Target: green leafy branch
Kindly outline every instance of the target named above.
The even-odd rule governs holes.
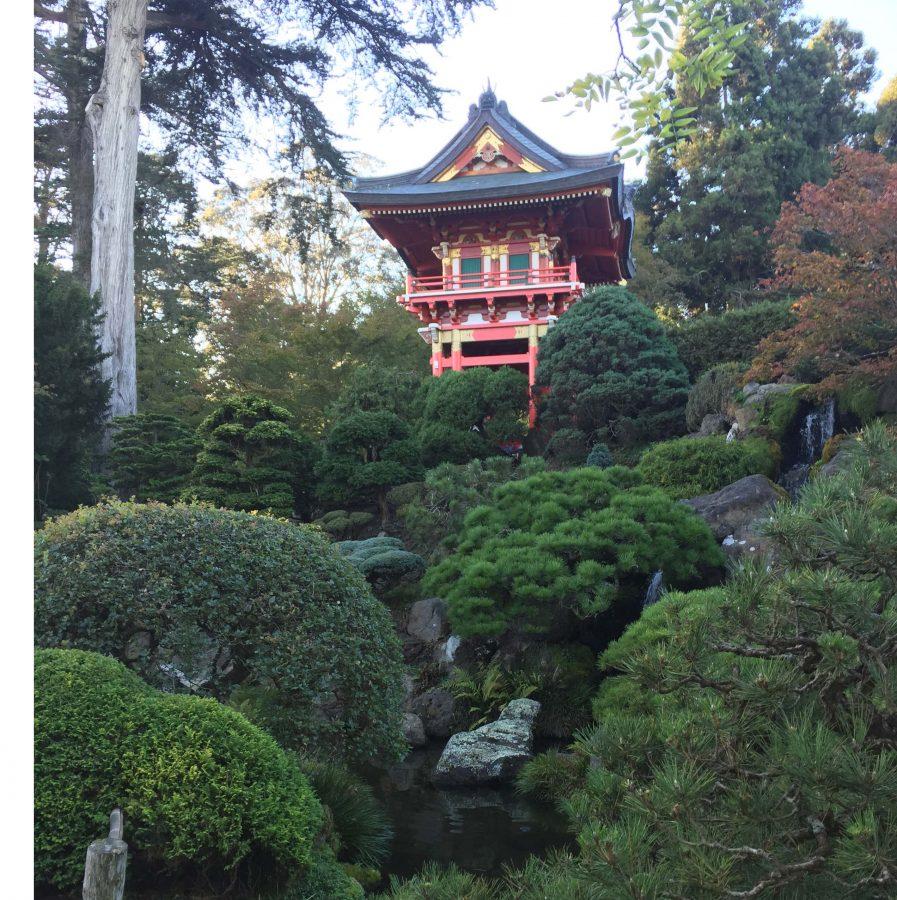
[[[640,157],[644,154],[646,139],[652,138],[662,143],[673,143],[687,138],[696,132],[696,106],[681,106],[671,84],[688,84],[698,97],[719,87],[731,72],[737,49],[747,38],[745,23],[729,24],[718,0],[618,0],[618,7],[612,18],[619,51],[612,69],[600,74],[590,73],[544,99],[552,101],[574,97],[574,106],[590,110],[593,103],[619,97],[622,116],[614,137],[622,151],[622,158]],[[683,39],[683,34],[691,37],[688,45]]]

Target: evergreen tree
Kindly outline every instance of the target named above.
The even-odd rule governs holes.
[[[766,238],[784,200],[789,200],[803,183],[826,179],[834,146],[856,131],[862,93],[868,89],[874,74],[875,52],[864,48],[862,35],[849,29],[844,21],[819,23],[798,16],[801,0],[726,0],[721,5],[729,21],[746,23],[748,39],[736,50],[735,70],[720,92],[698,96],[686,82],[676,87],[679,105],[693,107],[699,130],[686,141],[667,147],[656,146],[650,154],[647,181],[636,196],[637,207],[649,217],[648,245],[676,271],[676,283],[683,288],[693,308],[720,308],[748,303],[759,279],[772,272]],[[709,38],[687,33],[682,38],[684,49],[690,53]]]
[[[154,414],[141,414],[116,420],[108,462],[112,482],[121,497],[125,499],[134,498],[141,502],[152,500],[168,503],[177,502],[185,488],[194,466],[198,445],[194,431],[174,416]]]
[[[507,366],[494,370],[479,366],[459,372],[446,372],[441,377],[424,379],[416,405],[420,412],[420,422],[418,430],[423,462],[429,467],[442,462],[465,463],[471,460],[501,454],[503,445],[521,442],[528,431],[528,383],[523,374]]]
[[[382,526],[387,523],[389,512],[386,496],[390,487],[413,480],[420,472],[419,461],[420,452],[408,426],[398,415],[385,409],[369,411],[356,411],[337,421],[326,436],[322,457],[315,474],[320,481],[319,494],[326,502],[335,502],[355,506],[375,500],[380,511]]]
[[[36,266],[34,272],[34,361],[35,417],[34,446],[35,514],[40,519],[50,511],[63,511],[93,500],[89,481],[91,457],[109,397],[109,386],[99,376],[101,356],[96,339],[99,305],[70,274],[48,266]]]
[[[684,409],[688,393],[688,375],[665,331],[653,312],[625,289],[615,286],[599,288],[585,295],[558,322],[541,341],[537,374],[537,391],[541,391],[539,423],[550,430],[567,429],[581,432],[585,444],[631,445],[678,435],[684,430]]]
[[[767,528],[775,549],[767,564],[746,567],[722,590],[669,595],[648,609],[601,661],[620,675],[603,681],[595,708],[597,723],[579,734],[574,748],[589,778],[580,781],[567,807],[579,821],[582,858],[560,875],[575,875],[599,897],[705,897],[884,898],[892,895],[897,861],[897,752],[895,604],[897,600],[897,436],[879,424],[867,429],[853,446],[851,464],[842,473],[810,482],[796,505],[780,505]]]
[[[204,500],[224,508],[247,511],[257,511],[284,517],[306,511],[311,487],[310,475],[314,461],[312,446],[292,430],[288,411],[266,400],[252,396],[237,396],[224,401],[203,421],[197,432],[201,445],[189,485],[184,491],[184,498]]]

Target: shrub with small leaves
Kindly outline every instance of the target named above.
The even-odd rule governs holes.
[[[606,444],[600,443],[596,443],[591,448],[586,458],[585,465],[602,469],[607,468],[613,465],[614,461],[610,451]]]
[[[355,759],[401,755],[401,652],[388,610],[374,597],[361,574],[337,552],[317,529],[292,525],[269,517],[199,506],[115,503],[82,509],[47,523],[35,539],[35,637],[41,646],[68,646],[105,653],[124,661],[150,683],[174,691],[189,691],[226,700],[237,688],[252,689],[272,702],[245,706],[245,710],[285,745],[302,750],[327,745],[331,752]]]
[[[396,537],[379,536],[364,540],[339,542],[334,545],[342,555],[362,573],[378,594],[404,584],[420,581],[426,568],[423,558],[406,550],[402,541]]]
[[[710,414],[724,414],[732,394],[737,388],[742,368],[738,363],[722,363],[701,374],[689,392],[686,408],[686,423],[689,430],[695,431],[700,427],[704,417]]]
[[[638,468],[646,482],[662,488],[674,498],[681,499],[714,492],[748,475],[762,474],[775,479],[780,455],[776,446],[761,438],[750,438],[740,441],[728,441],[722,436],[682,438],[653,445],[641,457]]]
[[[153,689],[113,658],[76,650],[44,649],[35,653],[35,867],[38,886],[74,891],[83,877],[85,849],[91,841],[107,834],[109,812],[118,805],[124,813],[130,850],[129,884],[158,884],[160,878],[179,876],[185,884],[192,879],[223,889],[244,875],[272,879],[310,866],[323,817],[321,806],[297,764],[263,731],[217,701],[166,694]]]

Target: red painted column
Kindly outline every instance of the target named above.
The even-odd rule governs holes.
[[[455,327],[452,331],[452,345],[451,358],[452,370],[458,372],[462,371],[460,331]]]
[[[537,361],[538,337],[537,326],[532,323],[529,327],[528,366],[529,396],[529,425],[531,429],[535,426],[536,418],[536,411],[534,391],[535,377]]]

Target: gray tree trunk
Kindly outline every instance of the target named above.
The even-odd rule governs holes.
[[[72,219],[72,273],[86,288],[90,288],[91,272],[93,182],[93,151],[91,130],[86,118],[86,107],[89,100],[89,80],[85,71],[87,53],[86,0],[69,0],[65,9],[67,37],[71,75],[65,81],[66,119],[66,154],[68,161],[67,177]]]
[[[108,20],[103,73],[99,88],[87,104],[87,116],[93,138],[94,152],[94,190],[92,223],[91,292],[99,292],[104,317],[100,337],[100,348],[108,355],[102,366],[102,375],[111,382],[110,418],[136,413],[136,367],[133,236],[143,45],[148,0],[108,0]],[[108,428],[103,448],[108,448]]]

